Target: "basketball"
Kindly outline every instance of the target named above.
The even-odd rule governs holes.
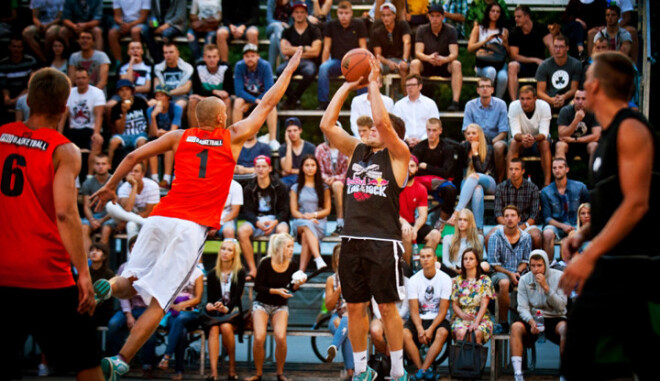
[[[370,70],[370,59],[374,57],[372,53],[365,49],[359,48],[355,48],[346,53],[343,58],[341,64],[341,71],[347,82],[354,82],[363,77],[363,83],[367,83]]]

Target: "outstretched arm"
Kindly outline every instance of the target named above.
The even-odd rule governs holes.
[[[360,80],[353,82],[346,82],[338,89],[324,113],[320,125],[322,131],[332,146],[337,148],[343,154],[350,157],[360,141],[341,128],[337,127],[336,124],[342,106],[350,92],[360,87]]]
[[[406,181],[408,163],[410,159],[410,152],[408,147],[404,141],[399,137],[394,129],[387,110],[383,102],[378,81],[380,73],[380,66],[376,58],[372,58],[370,62],[371,66],[371,71],[369,77],[369,84],[368,88],[374,124],[385,146],[389,150],[393,164],[394,173],[398,183],[401,187]]]
[[[90,197],[90,206],[94,207],[97,212],[104,206],[107,201],[115,201],[116,197],[115,190],[120,182],[131,170],[138,162],[141,162],[151,157],[171,150],[175,152],[184,130],[175,130],[169,132],[157,139],[144,145],[129,153],[122,161],[106,184]]]
[[[252,113],[246,118],[230,126],[232,147],[242,146],[245,140],[256,133],[263,125],[269,113],[276,107],[289,85],[291,79],[299,64],[302,53],[302,47],[299,47],[289,61],[287,66],[274,85],[268,90]]]

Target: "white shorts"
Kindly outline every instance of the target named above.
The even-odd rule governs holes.
[[[121,276],[126,278],[134,277],[138,279],[132,284],[146,304],[150,305],[152,297],[156,299],[163,310],[167,310],[184,285],[197,264],[202,253],[206,237],[207,228],[194,222],[181,219],[159,216],[152,216],[147,219],[140,232],[137,240]]]

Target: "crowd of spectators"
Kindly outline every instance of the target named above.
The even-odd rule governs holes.
[[[198,126],[195,107],[202,98],[215,96],[223,100],[234,124],[252,111],[299,46],[304,54],[296,73],[303,78],[288,88],[280,110],[301,110],[303,94],[317,75],[319,111],[329,106],[330,79],[341,75],[341,59],[351,48],[370,48],[378,57],[384,74],[400,74],[400,100],[382,96],[386,109],[406,122],[405,141],[412,150],[408,182],[400,197],[400,220],[406,261],[411,264],[414,244],[425,245],[419,254],[421,270],[409,279],[404,348],[423,378],[448,336],[460,339],[473,330],[481,343],[497,332],[511,332],[512,363],[519,378],[523,336],[538,334],[531,310],[540,310],[546,318],[547,338],[558,343],[563,340],[566,297],[557,290],[557,272],[571,258],[555,258],[555,242],[570,235],[589,218],[587,185],[568,178],[570,161],[577,156],[591,163],[602,130],[596,118],[584,108],[583,76],[592,54],[615,49],[636,59],[637,31],[630,25],[631,9],[624,0],[620,6],[570,0],[560,26],[538,24],[527,5],[518,5],[510,16],[505,0],[449,0],[444,2],[376,0],[369,18],[355,17],[350,1],[340,1],[332,14],[332,0],[293,1],[267,0],[265,35],[270,41],[267,60],[259,56],[259,1],[193,0],[189,11],[185,0],[153,1],[113,0],[111,22],[105,26],[102,0],[31,0],[31,25],[16,23],[16,7],[8,5],[15,20],[0,19],[0,35],[9,37],[7,57],[0,59],[0,85],[4,99],[0,112],[3,122],[26,120],[30,112],[26,94],[29,75],[41,65],[66,72],[74,84],[58,129],[88,155],[81,187],[84,243],[89,250],[93,275],[110,278],[108,245],[113,233],[125,231],[130,241],[174,179],[172,151],[135,167],[117,191],[119,200],[98,212],[91,210],[88,197],[105,184],[113,167],[130,151],[174,129]],[[236,295],[246,280],[257,282],[254,361],[263,360],[264,328],[270,318],[277,332],[277,375],[282,375],[286,350],[286,321],[282,313],[291,294],[281,288],[296,270],[305,271],[312,260],[317,269],[325,267],[319,243],[328,235],[340,236],[343,224],[343,194],[348,158],[326,142],[317,145],[302,138],[303,124],[298,117],[288,117],[280,127],[284,138],[278,139],[277,109],[267,117],[267,135],[248,139],[240,154],[219,230],[209,235],[223,239],[205,312],[217,318],[237,308]],[[191,280],[170,312],[168,347],[159,367],[168,369],[170,356],[176,359],[175,378],[182,374],[182,336],[198,320],[191,309],[202,302],[201,269]],[[459,111],[464,72],[475,70],[478,97],[465,103],[462,122],[463,142],[444,137],[440,111]],[[120,312],[100,314],[96,324],[110,327],[108,347],[115,348],[122,333],[145,310],[144,302],[136,298],[122,304]],[[362,139],[373,126],[369,96],[360,92],[352,99],[349,130]],[[333,311],[330,331],[344,332],[346,323],[338,276],[328,280],[326,302]],[[443,76],[451,87],[451,103],[445,105],[422,93],[429,76]],[[233,331],[222,322],[205,326],[217,358],[219,343],[233,349]],[[270,261],[255,262],[253,239],[263,236],[273,238]],[[543,188],[528,180],[523,157],[540,157]],[[351,360],[349,339],[338,333],[327,357],[330,362],[339,349]],[[467,40],[467,52],[476,56],[475,68],[463,68],[459,56],[459,39]],[[229,42],[234,39],[246,40],[239,61],[229,63]],[[520,321],[509,321],[510,291],[517,286]],[[184,35],[194,60],[187,62],[180,56],[175,37]],[[499,299],[496,327],[484,306],[492,297]],[[153,343],[143,349],[144,372],[151,372]],[[378,324],[372,324],[372,334],[380,352],[387,353],[386,344],[378,342]],[[486,216],[484,197],[494,195],[493,215]],[[293,241],[301,244],[300,260],[291,261]],[[485,232],[485,217],[494,217],[497,225]],[[430,347],[424,360],[416,349],[421,343]],[[551,132],[553,114],[558,114],[556,139]],[[230,353],[230,377],[236,375],[232,349]],[[336,229],[329,231],[328,217],[336,216]],[[454,226],[454,234],[442,236],[446,225]],[[442,244],[442,261],[437,263],[435,252]],[[131,39],[122,55],[122,37]],[[212,377],[217,377],[217,365],[212,363]]]

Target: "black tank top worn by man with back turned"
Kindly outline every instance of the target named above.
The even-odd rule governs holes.
[[[354,150],[347,172],[344,198],[345,220],[342,236],[366,239],[368,238],[401,241],[401,226],[399,220],[399,196],[402,190],[399,186],[393,172],[388,149],[373,152],[369,146],[361,143]]]
[[[594,236],[600,233],[622,201],[623,197],[620,185],[617,144],[617,138],[621,123],[627,119],[637,119],[648,128],[653,137],[654,151],[654,161],[652,169],[652,180],[650,196],[650,207],[645,215],[625,238],[616,245],[610,252],[605,254],[618,256],[627,255],[641,255],[656,256],[660,255],[656,238],[660,232],[660,224],[658,220],[660,213],[660,207],[658,198],[660,190],[660,154],[657,133],[642,114],[627,108],[619,111],[607,129],[603,129],[597,150],[595,154],[591,172],[593,188],[590,195],[592,206],[591,230]]]

